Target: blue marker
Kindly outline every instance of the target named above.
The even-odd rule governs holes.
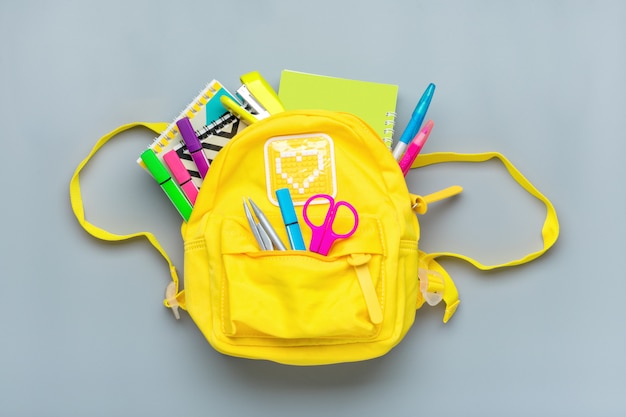
[[[435,90],[435,85],[431,82],[423,94],[416,106],[409,122],[406,128],[402,134],[396,146],[393,151],[393,157],[399,161],[404,153],[408,145],[419,131],[427,112]]]
[[[283,188],[276,190],[276,195],[279,205],[281,213],[286,229],[291,249],[296,250],[307,250],[303,239],[291,196],[288,188]]]

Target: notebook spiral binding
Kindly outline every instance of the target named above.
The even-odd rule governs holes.
[[[386,114],[385,126],[384,133],[382,139],[386,146],[391,150],[393,143],[393,137],[395,122],[397,116],[397,112],[389,112],[389,110]]]
[[[226,113],[218,119],[209,125],[202,128],[196,132],[200,141],[206,139],[209,135],[214,135],[221,129],[234,121],[235,121],[236,117],[230,113]]]
[[[204,87],[193,100],[174,120],[177,120],[185,116],[191,118],[202,109],[221,87],[220,83],[214,80]],[[169,142],[173,140],[179,133],[176,125],[173,121],[166,131],[164,131],[161,135],[150,147],[158,154],[167,148]]]

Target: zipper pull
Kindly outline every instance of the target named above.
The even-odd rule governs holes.
[[[374,324],[380,324],[383,320],[383,315],[367,263],[371,260],[371,255],[367,254],[352,254],[347,259],[348,263],[354,267],[360,284],[371,321]]]
[[[419,286],[421,292],[424,299],[430,306],[434,306],[443,300],[443,295],[445,292],[445,285],[444,278],[436,271],[419,268],[418,272]]]
[[[171,281],[166,288],[165,295],[167,304],[171,308],[176,320],[180,319],[179,309],[179,305],[178,301],[176,297],[177,289],[176,291],[177,284],[173,281]]]
[[[462,192],[462,187],[455,185],[425,196],[419,196],[414,194],[410,194],[411,198],[412,205],[412,209],[419,214],[425,214],[428,209],[428,204],[446,199],[456,195]]]

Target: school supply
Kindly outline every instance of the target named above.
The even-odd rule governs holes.
[[[189,202],[193,205],[195,195],[194,188],[198,190],[209,166],[209,162],[204,151],[204,146],[216,153],[224,144],[224,138],[228,139],[242,129],[237,118],[227,112],[208,128],[203,131],[202,136],[204,143],[200,142],[186,115],[174,123],[178,132],[183,131],[191,148],[183,141],[169,150],[157,154],[151,149],[146,150],[153,153],[159,164],[153,162],[153,166],[161,173],[159,166],[170,166],[165,159],[165,155],[174,151],[178,157],[178,162],[172,158],[169,162],[176,164],[175,171],[170,168],[171,175],[179,176],[179,184],[185,184],[182,190]],[[188,217],[186,205],[179,197],[181,189],[175,190],[168,184],[164,190],[180,212],[184,219]],[[145,160],[149,156],[145,151],[140,158],[141,165],[147,169]],[[186,174],[179,171],[179,162],[188,173]],[[191,178],[191,184],[187,184],[187,177]],[[167,129],[172,129],[170,124]]]
[[[223,107],[219,98],[225,95],[234,99],[231,93],[227,90],[216,80],[211,80],[175,119],[154,141],[149,148],[153,150],[156,155],[161,156],[161,154],[172,149],[180,143],[184,143],[175,122],[184,117],[188,117],[194,130],[199,133],[198,136],[208,128],[210,129],[215,127],[215,123],[223,123],[220,119],[225,116],[229,115],[227,110]]]
[[[198,189],[193,182],[191,176],[183,164],[175,150],[167,151],[163,158],[166,165],[174,178],[192,205],[195,203],[198,193]]]
[[[223,95],[220,99],[223,106],[234,115],[248,124],[252,124],[258,121],[257,117],[247,111],[240,105],[231,98]]]
[[[281,112],[285,111],[285,107],[274,90],[258,71],[254,71],[243,75],[239,78],[243,84],[244,92],[238,91],[241,97],[246,97],[245,91],[249,92],[269,115],[277,114]],[[256,115],[258,119],[266,118],[262,111],[258,111]]]
[[[278,189],[275,192],[287,234],[291,249],[296,250],[306,250],[306,246],[304,242],[292,198],[288,188]]]
[[[114,235],[86,221],[80,191],[79,174],[90,158],[106,142],[128,128],[139,125],[158,131],[166,127],[162,124],[132,124],[123,126],[104,136],[77,169],[70,182],[71,205],[80,224],[91,234],[104,240],[122,240],[144,235],[169,264],[172,281],[166,288],[165,305],[175,311],[186,310],[212,346],[224,354],[253,359],[264,359],[292,365],[314,365],[365,360],[383,355],[399,343],[413,325],[416,307],[445,302],[444,323],[449,320],[459,305],[458,291],[451,278],[439,262],[439,258],[452,257],[464,260],[483,270],[523,264],[539,257],[554,245],[558,237],[559,225],[554,207],[508,160],[498,153],[471,154],[439,153],[419,155],[411,168],[447,162],[481,162],[496,159],[503,163],[512,177],[529,193],[546,205],[546,217],[541,231],[543,248],[502,264],[487,265],[463,255],[445,252],[427,254],[418,248],[420,230],[417,215],[426,213],[436,201],[460,194],[461,187],[453,186],[424,197],[410,193],[398,163],[375,131],[360,118],[351,114],[320,110],[283,111],[254,124],[232,138],[214,159],[192,212],[182,229],[185,251],[185,290],[180,290],[176,268],[153,235],[146,232],[129,235]],[[282,222],[275,193],[282,188],[289,188],[297,217],[321,228],[334,214],[333,230],[350,237],[334,241],[326,256],[310,251],[285,251],[263,250],[255,233],[248,232],[254,223],[249,209],[241,210],[241,197],[246,194],[259,221],[260,229]],[[302,228],[303,240],[311,242],[315,229]],[[287,236],[287,230],[274,231],[278,240]],[[343,200],[355,209],[339,205]]]
[[[246,127],[260,119],[269,117],[270,113],[261,105],[262,101],[274,112],[284,111],[277,95],[261,75],[257,71],[242,75],[241,79],[244,84],[237,91],[238,102],[218,81],[213,80],[201,95],[194,100],[176,123],[179,133],[183,133],[178,125],[180,121],[198,114],[193,120],[197,123],[190,123],[200,143],[200,148],[192,133],[188,123],[184,123],[186,139],[173,145],[180,159],[194,181],[196,187],[200,187],[205,174],[212,160],[227,141]],[[201,124],[203,109],[205,114],[205,126]],[[176,129],[170,126],[170,133],[175,135]],[[152,150],[162,149],[155,145]],[[172,146],[170,137],[168,146]],[[156,144],[163,143],[157,139]],[[254,91],[253,95],[250,90]]]
[[[411,142],[406,151],[402,157],[399,163],[400,168],[405,176],[408,172],[411,166],[427,140],[431,132],[434,125],[433,121],[429,121],[415,137]]]
[[[217,151],[226,144],[228,140],[246,127],[221,104],[220,98],[225,96],[234,99],[233,95],[218,81],[214,79],[205,86],[200,92],[152,143],[149,147],[157,156],[162,163],[164,154],[171,150],[175,150],[189,173],[196,187],[200,188],[203,176],[200,172],[205,170],[207,166],[201,165],[202,169],[198,168],[180,132],[177,122],[184,118],[188,118],[192,128],[202,147],[202,151],[206,156],[209,164]],[[146,168],[140,157],[137,163]]]
[[[281,251],[285,251],[287,249],[271,224],[269,220],[257,205],[249,197],[248,201],[254,213],[258,220],[261,227],[265,232],[269,238],[272,244],[274,249]]]
[[[217,154],[233,137],[247,127],[246,123],[241,122],[237,117],[228,112],[212,125],[200,131],[198,138],[202,145],[202,149],[210,165]],[[191,177],[195,185],[200,189],[203,179],[185,144],[181,142],[173,148],[174,149]]]
[[[246,105],[241,108],[246,107],[250,110],[250,114],[254,116],[256,120],[261,120],[270,116],[270,114],[251,93],[245,84],[237,89],[236,93],[241,102],[242,102]]]
[[[334,242],[339,239],[347,239],[355,233],[359,223],[359,217],[356,209],[350,204],[344,201],[335,201],[332,196],[325,194],[318,194],[309,198],[304,205],[303,210],[303,217],[306,223],[312,229],[312,235],[309,250],[316,253],[326,256]],[[344,233],[337,233],[334,228],[335,221],[340,207],[345,207],[354,215],[352,228],[348,231]],[[322,223],[318,225],[313,223],[309,218],[308,212],[310,204],[319,199],[327,200],[329,206],[325,215]]]
[[[223,106],[227,109],[234,115],[249,125],[266,118],[273,114],[285,111],[276,93],[257,70],[243,75],[240,78],[243,85],[237,89],[237,95],[239,102],[227,96],[222,96],[220,100]]]
[[[185,116],[175,122],[186,146],[197,168],[201,178],[204,178],[209,168],[209,163],[207,158],[203,151],[202,145],[197,136],[188,117]]]
[[[288,70],[283,70],[281,76],[278,95],[286,110],[311,109],[324,109],[334,111],[348,112],[358,116],[371,125],[390,150],[392,144],[395,120],[398,89],[397,85],[386,84],[319,75]]]
[[[258,245],[261,250],[272,250],[273,246],[268,234],[260,223],[255,221],[253,217],[249,207],[244,198],[243,204],[245,213],[247,219],[251,230],[256,240]]]
[[[185,221],[189,219],[192,210],[192,206],[179,187],[175,184],[166,168],[156,156],[152,150],[147,149],[140,156],[146,167],[156,181],[179,212]]]
[[[432,82],[426,89],[417,104],[413,112],[410,120],[407,126],[403,132],[393,151],[393,155],[399,162],[408,145],[418,132],[422,124],[430,104],[435,91],[435,86]]]

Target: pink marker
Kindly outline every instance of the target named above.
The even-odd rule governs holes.
[[[172,150],[164,154],[163,158],[165,163],[168,167],[172,174],[191,203],[194,206],[198,193],[198,189],[194,183],[189,173],[178,156],[175,150]]]
[[[399,163],[401,170],[405,177],[411,167],[417,156],[423,147],[429,136],[435,123],[430,119],[425,125],[418,133],[408,146],[406,151]]]

